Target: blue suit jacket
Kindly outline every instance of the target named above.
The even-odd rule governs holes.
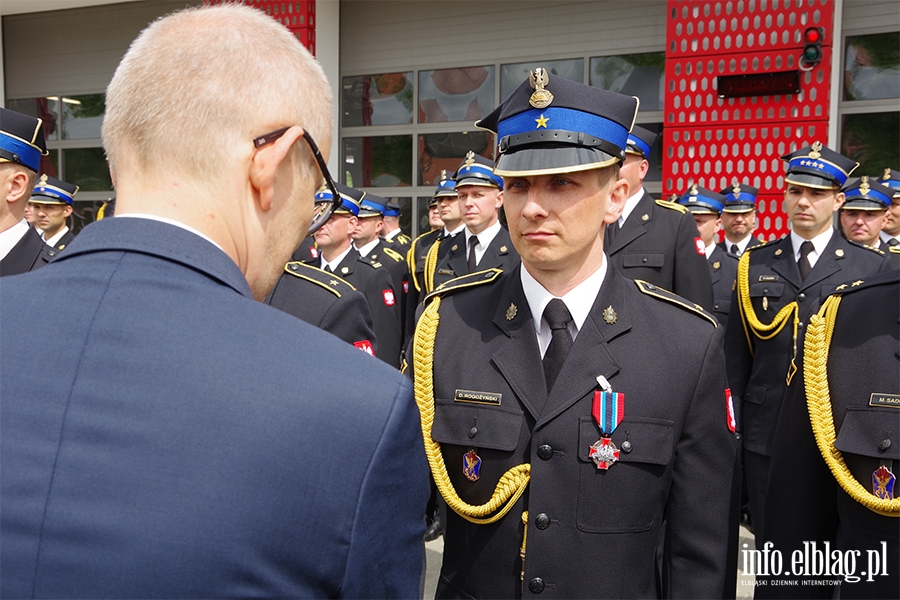
[[[156,221],[119,217],[89,225],[55,262],[36,272],[4,279],[0,296],[3,308],[17,306],[15,318],[0,321],[0,515],[2,579],[0,591],[4,597],[418,597],[423,557],[424,511],[428,495],[428,477],[417,413],[408,382],[389,367],[294,317],[254,301],[244,277],[233,262],[215,246],[186,230]]]

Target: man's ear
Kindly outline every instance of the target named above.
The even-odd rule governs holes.
[[[619,178],[609,184],[610,188],[609,197],[604,223],[609,224],[616,222],[621,215],[624,208],[625,202],[629,196],[629,185],[627,180],[623,178]]]
[[[845,199],[845,192],[838,192],[835,197],[835,202],[833,212],[837,212],[843,206]]]
[[[67,205],[64,209],[65,217],[67,218],[71,215],[73,211],[73,207],[71,205]]]
[[[261,210],[266,211],[270,210],[274,199],[274,186],[278,170],[286,163],[289,167],[291,150],[303,134],[303,129],[298,126],[292,126],[284,134],[272,143],[263,146],[255,150],[251,158],[249,173],[249,179],[259,203]]]
[[[23,198],[27,201],[31,194],[32,188],[28,174],[17,168],[9,180],[9,188],[6,200],[10,204],[18,201]]]
[[[504,194],[503,190],[500,190],[497,197],[496,208],[499,208],[498,209],[502,206],[503,202],[503,198]]]

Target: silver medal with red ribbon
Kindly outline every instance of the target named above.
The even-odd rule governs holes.
[[[600,431],[601,438],[589,447],[589,456],[599,469],[606,470],[619,460],[620,451],[612,441],[611,436],[624,416],[624,393],[614,392],[605,377],[599,376],[598,381],[603,389],[594,392],[592,407],[592,415]]]

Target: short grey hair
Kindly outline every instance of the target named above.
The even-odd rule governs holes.
[[[108,86],[102,136],[106,156],[114,173],[121,170],[146,176],[160,170],[173,170],[199,181],[206,179],[213,185],[218,172],[251,143],[253,138],[284,126],[301,125],[319,143],[331,136],[332,94],[320,65],[287,29],[258,9],[236,4],[186,9],[154,21],[133,41]]]

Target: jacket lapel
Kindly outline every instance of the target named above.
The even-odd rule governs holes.
[[[637,238],[647,233],[646,225],[652,220],[654,203],[653,199],[645,191],[643,196],[625,222],[623,226],[612,241],[607,249],[607,254],[613,254],[617,252]]]
[[[504,289],[499,301],[493,321],[507,336],[492,356],[492,361],[536,421],[547,399],[546,386],[531,312],[522,288],[518,267],[505,277]]]
[[[838,261],[842,260],[846,254],[848,245],[836,230],[833,234],[822,255],[818,257],[816,263],[810,272],[807,278],[802,284],[802,289],[808,288],[820,282],[824,279],[841,270]]]
[[[596,299],[559,374],[535,428],[536,430],[569,408],[598,386],[597,377],[603,375],[615,389],[614,376],[620,371],[620,365],[609,348],[609,341],[631,330],[631,318],[625,297],[626,280],[610,267]],[[602,314],[609,306],[616,313],[615,321],[609,324]]]
[[[777,242],[774,246],[774,262],[772,266],[773,270],[784,278],[789,283],[797,289],[801,288],[803,284],[797,263],[794,259],[793,249],[789,234]]]
[[[460,276],[468,273],[467,265],[466,244],[466,239],[464,234],[458,234],[458,235],[444,240],[441,244],[449,244],[450,248],[445,265],[439,265],[438,269],[447,268],[452,270],[455,276]]]
[[[477,267],[479,271],[491,268],[503,268],[503,257],[507,255],[511,246],[511,242],[507,230],[501,226],[501,229],[490,243]]]

